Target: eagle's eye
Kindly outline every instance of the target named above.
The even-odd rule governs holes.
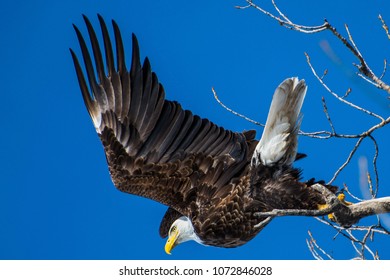
[[[177,228],[176,224],[175,226],[172,226],[169,232],[169,236],[170,235],[176,232]]]

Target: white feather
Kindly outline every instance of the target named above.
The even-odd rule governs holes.
[[[279,162],[286,164],[291,165],[295,159],[297,151],[297,135],[300,125],[299,117],[304,98],[307,90],[307,87],[303,79],[299,81],[297,77],[287,79],[280,84],[275,91],[270,108],[263,134],[257,146],[252,159],[252,164],[259,165],[260,163],[264,165],[271,166]]]
[[[102,133],[100,128],[102,120],[101,113],[99,112],[98,114],[91,116],[92,118],[93,123],[96,130],[98,134]]]
[[[176,226],[179,231],[179,235],[177,240],[177,244],[192,240],[200,244],[203,244],[202,240],[199,237],[195,232],[194,228],[191,221],[188,217],[184,216],[183,216],[174,221],[174,222],[171,226],[171,228],[175,226]]]

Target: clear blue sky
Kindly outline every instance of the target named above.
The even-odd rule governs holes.
[[[163,249],[165,241],[158,236],[158,227],[166,207],[155,202],[116,191],[110,179],[102,147],[83,103],[69,51],[70,47],[81,55],[72,24],[76,24],[87,35],[81,14],[86,14],[97,28],[97,13],[101,13],[108,23],[112,18],[117,21],[121,29],[127,53],[131,51],[131,32],[138,36],[142,57],[148,56],[154,70],[165,87],[168,99],[179,101],[184,107],[231,130],[257,129],[259,138],[263,129],[230,114],[216,103],[210,90],[214,86],[221,99],[228,105],[251,118],[264,122],[274,89],[285,77],[298,76],[308,81],[309,89],[303,109],[304,116],[302,129],[308,131],[330,129],[322,112],[321,96],[325,96],[338,132],[357,133],[377,121],[334,101],[312,76],[303,52],[308,52],[319,72],[329,68],[329,85],[341,94],[352,86],[351,100],[386,117],[390,112],[384,95],[353,76],[355,59],[328,33],[308,36],[287,30],[253,9],[237,10],[234,5],[245,5],[244,0],[186,1],[130,1],[126,0],[92,1],[81,0],[53,1],[5,1],[0,11],[0,33],[2,37],[0,47],[1,115],[0,208],[0,259],[295,259],[313,259],[306,245],[307,230],[311,230],[318,243],[336,258],[348,259],[356,256],[349,243],[340,236],[333,240],[336,232],[310,218],[277,218],[251,242],[237,249],[222,249],[202,246],[189,242],[176,247],[172,256],[167,256]],[[390,44],[377,17],[380,12],[390,24],[390,3],[377,1],[323,1],[317,3],[304,1],[278,1],[281,8],[293,19],[302,24],[321,24],[325,17],[343,32],[343,24],[348,23],[355,39],[375,72],[381,73],[384,59],[390,50]],[[355,141],[322,141],[301,137],[299,150],[309,155],[299,163],[305,178],[329,179],[346,158]],[[358,158],[365,155],[370,163],[373,155],[372,144],[367,141],[335,183],[341,186],[345,182],[355,194],[360,196]],[[375,134],[380,148],[378,164],[381,177],[380,196],[390,196],[388,164],[389,148],[389,128]],[[378,249],[382,258],[390,259],[390,238],[377,236],[373,250]],[[327,41],[339,59],[331,59],[320,47]]]

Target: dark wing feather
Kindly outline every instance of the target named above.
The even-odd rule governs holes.
[[[174,221],[184,215],[179,212],[170,207],[169,207],[166,212],[160,224],[159,233],[162,238],[166,238],[168,235],[169,230],[171,226]]]
[[[104,20],[99,16],[104,45],[106,67],[104,67],[103,56],[95,33],[89,20],[84,16],[92,48],[95,64],[94,66],[86,44],[80,31],[74,25],[84,61],[89,87],[85,79],[81,66],[74,52],[71,52],[84,101],[99,136],[103,144],[112,180],[119,190],[155,200],[171,207],[162,224],[162,234],[166,235],[166,226],[164,221],[169,222],[180,213],[188,216],[190,209],[190,202],[194,202],[197,196],[210,196],[223,190],[223,186],[241,173],[249,162],[256,144],[254,132],[235,133],[218,126],[206,119],[201,118],[182,108],[179,103],[165,100],[165,91],[153,72],[147,57],[141,67],[139,49],[135,34],[133,38],[132,64],[129,72],[126,68],[122,38],[117,24],[113,21],[116,49],[116,68],[110,37]]]

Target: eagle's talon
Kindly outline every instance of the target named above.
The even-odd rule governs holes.
[[[349,206],[354,204],[345,200],[345,194],[343,193],[339,193],[337,197],[340,202],[346,206]]]
[[[337,195],[337,198],[343,205],[348,206],[352,205],[354,203],[349,202],[345,200],[345,194],[343,193],[341,193]],[[327,208],[330,206],[327,204],[319,204],[318,206],[318,210],[322,210]],[[336,222],[336,218],[334,214],[332,213],[331,213],[327,215],[329,220]]]

